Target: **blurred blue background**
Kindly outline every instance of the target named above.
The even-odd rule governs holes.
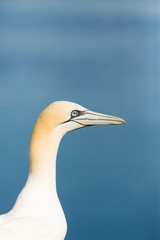
[[[122,0],[78,0],[30,0],[26,1],[16,0],[0,1],[0,146],[0,214],[5,213],[11,209],[19,192],[25,184],[29,167],[28,153],[30,137],[34,123],[40,112],[50,103],[56,100],[66,100],[78,103],[91,110],[121,117],[128,122],[128,126],[103,126],[88,128],[70,133],[62,139],[58,155],[57,168],[57,184],[58,192],[68,223],[68,232],[65,240],[97,240],[101,239],[118,240],[160,240],[160,234],[160,109],[159,105],[160,97],[160,2],[152,0]]]

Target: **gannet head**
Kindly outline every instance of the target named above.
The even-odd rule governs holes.
[[[30,168],[31,172],[37,173],[41,175],[44,171],[47,165],[48,166],[46,162],[53,158],[54,155],[61,139],[66,133],[79,128],[87,127],[87,126],[111,124],[115,125],[118,124],[124,124],[126,123],[123,119],[111,116],[93,112],[77,104],[70,102],[62,101],[58,101],[60,102],[55,102],[49,105],[39,116],[34,126],[30,144],[29,154],[31,167]],[[49,169],[45,172],[48,174]]]
[[[63,101],[59,101],[51,104],[40,114],[39,119],[41,119],[41,121],[44,121],[46,125],[50,128],[51,127],[58,128],[62,130],[64,134],[73,130],[89,126],[98,125],[109,125],[126,124],[126,123],[123,119],[116,117],[99,113],[94,112],[87,109],[77,104],[71,102]]]

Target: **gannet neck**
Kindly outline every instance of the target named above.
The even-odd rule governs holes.
[[[30,169],[28,179],[25,186],[19,196],[12,211],[16,217],[30,217],[37,218],[43,222],[45,218],[47,224],[53,224],[59,233],[61,231],[64,236],[67,228],[65,217],[60,203],[58,198],[56,186],[56,161],[57,153],[60,141],[64,134],[62,130],[56,124],[53,117],[50,120],[50,114],[44,110],[40,115],[35,124],[32,135],[31,139],[29,152],[30,164]]]
[[[63,136],[63,134],[56,125],[57,124],[50,124],[50,122],[48,122],[48,118],[43,117],[45,115],[43,112],[42,116],[40,115],[36,122],[35,126],[34,127],[31,139],[29,152],[30,164],[30,169],[29,173],[33,176],[42,180],[49,180],[55,183],[56,181],[56,163],[57,153],[60,141]]]

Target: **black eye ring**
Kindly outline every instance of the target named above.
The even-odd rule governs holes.
[[[71,113],[71,117],[75,117],[79,116],[80,112],[77,110],[73,110]]]

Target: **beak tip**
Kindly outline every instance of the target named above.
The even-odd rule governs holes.
[[[127,124],[127,123],[124,119],[122,123],[123,124]]]

